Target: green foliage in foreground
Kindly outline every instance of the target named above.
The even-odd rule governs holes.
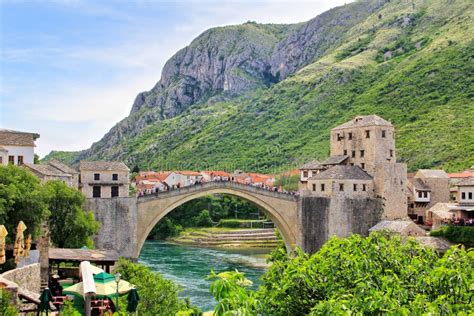
[[[40,225],[45,221],[49,221],[51,237],[51,241],[55,246],[69,248],[78,248],[86,245],[93,248],[92,236],[99,229],[99,223],[95,221],[93,214],[82,209],[84,198],[78,190],[69,187],[62,181],[50,181],[43,184],[30,172],[20,167],[8,165],[10,166],[0,166],[0,223],[4,224],[9,233],[6,240],[7,244],[13,244],[17,225],[21,220],[26,224],[27,228],[24,235],[31,234],[34,241],[40,232]],[[0,266],[0,270],[7,270],[12,267],[10,258],[7,264]]]
[[[383,314],[406,315],[439,315],[456,314],[467,315],[474,312],[474,308],[472,304],[474,280],[474,250],[467,251],[463,248],[453,247],[440,259],[436,251],[422,246],[412,239],[404,240],[399,237],[388,237],[374,233],[365,239],[355,234],[348,239],[333,238],[325,244],[321,250],[311,257],[298,250],[293,258],[288,257],[284,249],[277,250],[272,256],[273,265],[263,278],[263,283],[256,292],[247,289],[248,283],[240,272],[232,272],[210,275],[215,280],[210,290],[219,302],[215,310],[216,315],[348,315],[355,314],[378,315]]]
[[[148,268],[142,265],[133,263],[124,259],[120,259],[116,271],[121,273],[123,279],[128,281],[136,286],[140,299],[137,311],[139,315],[152,315],[156,316],[161,315],[174,315],[179,312],[182,315],[199,315],[200,311],[196,308],[193,308],[187,300],[179,300],[178,295],[180,288],[171,281],[164,279],[159,273],[153,272]]]
[[[458,244],[463,244],[469,247],[474,247],[474,227],[470,226],[462,226],[446,225],[437,230],[430,232],[430,236],[443,237],[449,240],[450,242]]]
[[[18,311],[16,307],[15,306],[10,304],[11,300],[11,295],[6,291],[2,289],[0,289],[0,315],[5,316],[14,316],[18,315]]]
[[[24,169],[14,166],[0,166],[0,223],[4,225],[9,233],[6,239],[6,243],[10,244],[14,242],[16,228],[19,222],[23,221],[27,227],[25,234],[31,234],[33,238],[37,237],[40,230],[40,226],[42,222],[50,213],[48,209],[48,204],[45,198],[44,189],[39,180],[32,174]]]
[[[92,249],[94,245],[92,237],[98,230],[100,226],[99,222],[95,221],[94,216],[92,212],[87,212],[82,209],[85,199],[83,195],[79,191],[69,187],[62,181],[57,180],[55,181],[48,181],[44,186],[51,215],[49,219],[49,225],[51,233],[51,240],[58,248],[78,248],[86,246]]]

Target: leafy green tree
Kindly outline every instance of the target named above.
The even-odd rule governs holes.
[[[213,222],[209,214],[209,211],[207,210],[202,210],[199,214],[199,215],[193,218],[193,220],[195,224],[195,226],[200,227],[209,227],[213,225]]]
[[[39,181],[34,175],[22,168],[10,165],[8,166],[0,166],[0,222],[5,226],[9,233],[6,240],[7,243],[12,243],[14,240],[16,228],[19,222],[23,221],[27,227],[25,234],[31,234],[33,238],[37,237],[39,232],[41,223],[46,219],[49,214],[47,202],[45,198],[44,190]]]
[[[54,181],[48,181],[44,186],[47,199],[48,207],[51,213],[49,221],[51,240],[55,246],[62,248],[79,248],[83,246],[93,247],[92,236],[98,231],[100,224],[94,218],[93,214],[82,209],[85,198],[78,190],[68,187],[63,181],[56,180]]]
[[[15,306],[11,304],[11,295],[6,291],[2,289],[0,289],[0,315],[5,316],[14,316],[18,315],[18,311],[16,307]]]
[[[150,233],[150,236],[155,239],[165,239],[168,237],[174,237],[179,235],[183,229],[181,225],[173,223],[173,221],[169,218],[166,217],[162,220],[156,225],[155,226]]]
[[[185,302],[179,300],[178,295],[180,288],[171,281],[164,279],[159,273],[153,272],[148,268],[142,265],[133,263],[132,262],[121,258],[118,263],[116,271],[121,273],[123,279],[128,281],[136,286],[140,299],[137,311],[139,315],[174,315],[181,310],[188,310],[189,308]]]
[[[452,247],[441,259],[433,249],[424,247],[412,239],[405,240],[398,236],[390,237],[374,233],[365,239],[356,234],[347,239],[333,238],[324,245],[320,251],[311,256],[298,250],[293,257],[289,257],[279,248],[272,256],[273,265],[262,279],[263,283],[255,293],[246,293],[246,297],[238,294],[242,290],[229,287],[230,294],[225,297],[242,298],[231,303],[231,310],[236,311],[244,307],[248,309],[250,314],[284,315],[337,315],[346,314],[369,315],[392,314],[396,315],[443,314],[458,314],[467,315],[474,312],[472,305],[474,277],[474,251],[456,247]],[[219,301],[225,302],[221,295]]]
[[[224,272],[216,274],[213,270],[207,279],[214,280],[210,288],[212,294],[218,302],[214,310],[214,315],[218,316],[229,315],[243,315],[241,316],[253,315],[253,311],[260,309],[260,302],[255,297],[255,293],[249,290],[248,287],[252,285],[251,281],[245,278],[244,273],[238,272],[237,270],[234,272]]]

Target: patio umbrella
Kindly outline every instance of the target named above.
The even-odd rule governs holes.
[[[38,306],[38,307],[39,312],[46,311],[48,314],[48,312],[50,309],[50,302],[52,302],[53,298],[51,292],[49,288],[45,288],[42,293],[40,297],[40,302]]]
[[[20,221],[17,227],[16,236],[14,247],[14,251],[15,263],[17,263],[18,264],[20,260],[20,256],[24,255],[23,254],[24,248],[24,234],[23,234],[27,227],[24,223],[23,221]]]
[[[98,296],[116,296],[117,286],[114,276],[105,272],[102,272],[94,276],[94,281],[96,288],[95,294]],[[65,289],[62,293],[69,294],[73,294],[82,296],[84,295],[83,286],[83,281]],[[120,280],[118,285],[119,291],[119,295],[125,294],[129,292],[133,287],[128,281]]]
[[[26,239],[25,244],[25,250],[23,254],[24,257],[29,257],[31,247],[32,239],[31,234],[29,234]]]
[[[0,225],[0,264],[2,264],[6,262],[6,256],[5,252],[6,244],[6,237],[8,234],[8,233],[4,225]]]
[[[138,302],[140,299],[140,297],[138,295],[137,289],[135,287],[129,291],[127,298],[127,312],[134,313],[137,311]]]

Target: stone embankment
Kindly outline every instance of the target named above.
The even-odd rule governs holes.
[[[224,230],[204,229],[194,230],[182,233],[179,237],[173,239],[176,243],[189,244],[211,247],[234,248],[252,248],[256,247],[263,248],[272,248],[277,246],[280,241],[275,232],[275,229],[228,229]]]

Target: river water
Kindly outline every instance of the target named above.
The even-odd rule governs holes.
[[[146,241],[143,247],[139,258],[139,262],[158,272],[168,279],[183,287],[180,297],[184,298],[189,296],[192,304],[199,307],[204,311],[208,311],[213,309],[215,305],[215,301],[210,293],[209,288],[211,282],[205,279],[213,269],[217,274],[218,272],[238,270],[245,273],[246,277],[254,283],[252,287],[257,288],[259,284],[259,279],[266,270],[262,265],[265,261],[263,255],[269,253],[269,249],[236,249],[229,250],[179,245],[164,241]]]

